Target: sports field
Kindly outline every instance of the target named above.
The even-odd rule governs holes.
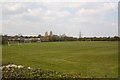
[[[4,45],[2,47],[2,56],[3,64],[8,63],[21,64],[25,66],[29,66],[34,68],[38,68],[50,70],[55,70],[60,72],[71,73],[81,73],[81,75],[86,76],[101,77],[106,76],[111,78],[112,77],[117,77],[118,67],[118,43],[116,42],[105,42],[89,41],[86,41],[82,42],[51,42],[33,43],[29,43],[18,45],[10,45],[12,46]]]

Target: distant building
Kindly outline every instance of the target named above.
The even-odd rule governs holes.
[[[48,32],[45,32],[45,37],[48,37]]]
[[[53,36],[52,30],[51,32],[50,30],[50,35],[48,36]]]
[[[66,35],[64,34],[62,34],[61,37],[66,37]]]
[[[45,32],[45,33],[44,37],[53,36],[53,34],[51,30],[49,34],[47,33],[49,32]]]

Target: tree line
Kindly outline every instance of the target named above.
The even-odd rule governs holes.
[[[80,38],[72,37],[64,35],[60,36],[56,35],[50,36],[40,36],[42,35],[34,36],[25,36],[19,35],[11,36],[5,35],[1,35],[2,39],[0,39],[0,42],[2,42],[2,44],[7,44],[9,40],[10,41],[15,41],[22,42],[20,43],[27,41],[25,42],[30,42],[28,41],[33,42],[40,42],[38,41],[43,42],[54,42],[69,41],[119,41],[120,39],[120,37],[116,36],[112,37],[82,37]]]

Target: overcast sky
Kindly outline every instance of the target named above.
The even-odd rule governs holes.
[[[53,34],[58,34],[56,35],[65,34],[69,36],[74,36],[78,37],[79,36],[79,32],[82,32],[83,36],[113,36],[118,35],[118,3],[112,2],[114,3],[102,2],[14,2],[8,3],[3,3],[2,8],[2,32],[3,34],[14,35],[22,33],[20,34],[24,35],[39,35],[37,34],[45,35],[43,34],[47,31],[53,31]]]

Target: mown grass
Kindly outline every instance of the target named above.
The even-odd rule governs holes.
[[[53,70],[61,72],[70,73],[81,73],[82,77],[87,77],[85,76],[92,77],[90,76],[100,78],[104,76],[109,77],[117,77],[118,75],[118,43],[116,42],[100,42],[94,41],[90,42],[84,41],[86,42],[50,42],[36,43],[32,43],[17,45],[13,45],[9,46],[5,45],[2,46],[2,58],[3,64],[9,63],[20,64],[27,66],[29,66],[35,68],[39,68],[49,70]]]

